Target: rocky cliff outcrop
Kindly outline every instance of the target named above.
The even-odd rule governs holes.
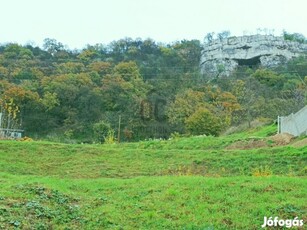
[[[270,35],[254,35],[252,36],[232,37],[221,40],[215,40],[205,45],[202,55],[201,62],[201,67],[203,74],[216,76],[217,74],[228,75],[239,66],[256,66],[258,65],[266,67],[273,67],[284,63],[295,57],[307,52],[307,44],[303,44],[298,42],[284,40],[284,37],[277,37]]]

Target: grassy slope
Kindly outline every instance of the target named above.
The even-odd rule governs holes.
[[[237,140],[245,139],[251,136],[258,138],[264,137],[274,132],[275,127],[270,126],[250,133],[242,133],[220,138],[205,137],[182,138],[169,141],[152,141],[105,146],[91,145],[70,145],[42,142],[31,142],[25,143],[6,141],[0,142],[0,228],[7,228],[11,227],[43,229],[51,228],[92,229],[119,228],[130,229],[140,228],[145,229],[176,229],[180,228],[191,229],[227,229],[232,228],[247,229],[258,229],[262,223],[263,216],[279,216],[287,219],[298,216],[307,220],[307,186],[306,179],[307,147],[294,148],[290,146],[247,150],[226,150],[225,147]],[[260,174],[273,174],[267,177],[254,177]]]

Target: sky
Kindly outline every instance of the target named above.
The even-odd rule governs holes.
[[[0,0],[1,11],[0,16],[0,43],[16,42],[22,45],[29,44],[42,46],[44,38],[52,38],[66,45],[71,49],[83,49],[87,44],[94,45],[98,43],[107,44],[113,41],[128,37],[145,39],[150,38],[158,42],[169,43],[186,39],[197,39],[202,41],[206,34],[212,32],[218,33],[225,30],[229,30],[233,36],[255,34],[258,28],[267,28],[276,35],[281,35],[283,29],[291,33],[297,32],[307,36],[307,0],[301,0],[25,0]]]

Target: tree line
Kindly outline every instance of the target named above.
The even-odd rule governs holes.
[[[203,44],[198,40],[184,40],[168,44],[162,44],[150,39],[145,40],[125,38],[106,45],[89,45],[81,50],[70,50],[54,39],[46,39],[42,48],[30,45],[4,44],[0,46],[0,107],[3,118],[2,129],[9,121],[12,127],[25,130],[25,135],[37,138],[56,137],[92,143],[115,139],[119,130],[119,116],[120,118],[120,135],[122,141],[132,141],[150,138],[168,138],[172,133],[218,135],[229,127],[250,122],[257,118],[274,119],[279,115],[285,115],[300,108],[306,103],[307,59],[302,57],[293,60],[286,65],[273,69],[241,67],[229,77],[212,78],[200,72],[200,60]]]

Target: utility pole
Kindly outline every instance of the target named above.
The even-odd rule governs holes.
[[[121,115],[119,115],[118,129],[118,143],[120,143],[120,133],[121,129],[120,131],[121,127]]]

